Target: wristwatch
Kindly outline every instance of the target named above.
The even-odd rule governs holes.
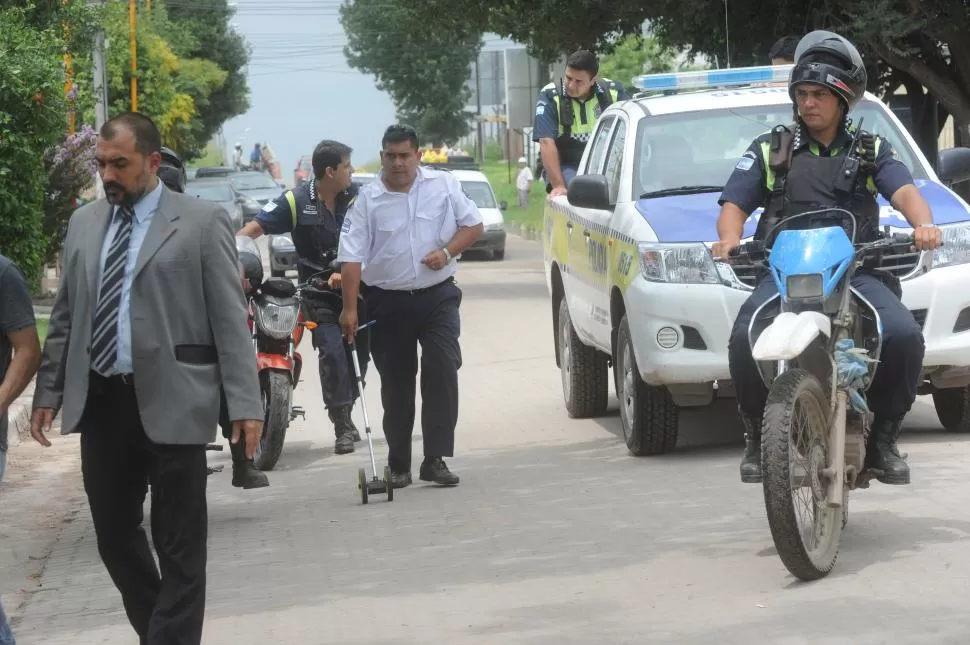
[[[453,258],[447,247],[444,247],[440,250],[442,250],[446,257],[446,262],[450,262]]]

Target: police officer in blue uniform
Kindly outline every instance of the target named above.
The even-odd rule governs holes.
[[[232,431],[232,424],[228,416],[227,402],[223,393],[221,401],[219,424],[223,435],[230,443],[233,470],[232,485],[246,489],[261,488],[269,485],[268,476],[256,469],[252,460],[246,458],[244,445],[242,441],[231,443]],[[180,193],[184,193],[187,181],[187,175],[184,164],[179,156],[171,148],[163,147],[161,151],[161,163],[157,174],[159,179],[171,190]],[[210,469],[209,474],[215,472]]]
[[[844,208],[859,216],[858,243],[879,237],[879,207],[874,194],[880,193],[898,209],[914,229],[915,248],[930,251],[941,245],[941,231],[934,226],[930,208],[915,185],[910,171],[896,157],[889,141],[862,131],[853,147],[856,131],[847,115],[862,100],[868,77],[857,49],[845,39],[829,31],[815,31],[803,37],[795,51],[795,64],[789,80],[789,92],[794,103],[795,122],[791,129],[780,127],[757,138],[739,160],[720,197],[721,210],[717,226],[720,240],[711,251],[715,257],[727,258],[729,251],[739,245],[745,221],[758,206],[765,206],[754,239],[763,239],[770,226],[791,215],[827,207]],[[852,286],[875,307],[880,317],[884,333],[880,367],[866,397],[875,417],[867,449],[867,466],[884,472],[878,480],[888,484],[909,484],[911,471],[896,447],[902,421],[915,400],[925,350],[920,326],[902,303],[898,280],[862,271],[852,279]],[[760,431],[767,390],[759,374],[748,338],[748,326],[756,310],[777,292],[773,280],[765,275],[739,311],[729,343],[730,369],[746,434],[746,447],[740,468],[742,482],[758,483],[762,480]],[[845,178],[850,153],[859,160],[858,169]]]
[[[551,83],[544,87],[539,95],[535,112],[533,138],[540,146],[540,157],[547,190],[551,197],[566,194],[566,189],[571,179],[575,176],[587,142],[602,111],[614,102],[632,98],[620,83],[598,76],[599,66],[596,58],[590,51],[580,50],[570,55],[566,62],[565,75],[558,84]]]
[[[313,178],[267,203],[256,217],[242,228],[239,234],[257,238],[263,234],[291,233],[298,258],[299,280],[304,282],[328,267],[330,260],[335,257],[340,231],[346,212],[356,197],[360,185],[352,182],[351,148],[337,141],[324,140],[317,145],[312,156]],[[351,375],[349,350],[343,341],[338,321],[340,310],[340,273],[333,273],[328,286],[334,293],[319,292],[316,296],[305,291],[307,309],[318,326],[312,332],[313,343],[319,354],[319,367],[324,401],[335,430],[335,454],[353,453],[360,435],[351,418],[353,405],[358,395],[355,380]],[[366,361],[362,360],[361,368],[366,371]]]

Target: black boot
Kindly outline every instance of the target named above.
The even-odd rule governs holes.
[[[336,438],[334,450],[335,454],[347,454],[355,451],[355,442],[360,440],[359,434],[351,418],[352,405],[345,405],[334,408],[328,411],[329,416],[334,425],[334,429]]]
[[[421,480],[435,483],[444,486],[457,486],[459,483],[459,477],[450,471],[444,461],[441,457],[426,457],[420,468],[419,475]]]
[[[233,487],[240,487],[244,489],[251,489],[269,486],[268,477],[262,472],[257,469],[252,461],[246,458],[244,441],[241,437],[239,442],[235,444],[230,443],[230,448],[232,459],[232,469],[233,471],[232,482]]]
[[[746,415],[742,413],[741,417],[745,430],[745,450],[740,466],[741,482],[746,483],[762,483],[761,444],[761,426]]]
[[[893,421],[881,419],[877,417],[872,425],[870,437],[867,446],[866,464],[868,468],[883,472],[875,478],[884,484],[893,485],[906,485],[910,483],[910,469],[900,454],[896,442],[901,431],[902,421]]]

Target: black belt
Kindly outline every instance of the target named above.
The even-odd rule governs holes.
[[[414,295],[429,292],[447,284],[452,284],[455,282],[454,275],[442,281],[431,286],[415,289],[385,289],[373,286],[368,286],[368,290],[371,290],[385,293]]]
[[[93,388],[95,388],[99,391],[104,391],[110,389],[129,389],[133,388],[134,380],[132,373],[120,374],[116,374],[109,376],[105,376],[93,370],[90,370],[89,380]]]

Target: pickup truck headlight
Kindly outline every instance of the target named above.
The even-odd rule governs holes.
[[[275,235],[270,237],[270,245],[277,251],[290,251],[295,249],[292,239],[288,234],[283,234],[281,235]]]
[[[500,231],[504,229],[504,223],[499,222],[497,223],[490,223],[484,226],[484,231]]]
[[[938,268],[970,263],[970,223],[964,223],[939,226],[942,233],[943,246],[933,251],[933,258],[932,267]]]
[[[641,273],[645,279],[657,282],[707,284],[719,284],[720,282],[715,264],[708,248],[702,244],[678,244],[640,243],[638,247],[640,259]]]

